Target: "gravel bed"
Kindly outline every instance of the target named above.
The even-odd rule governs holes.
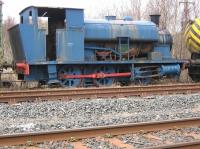
[[[101,140],[97,140],[97,138],[88,138],[90,139],[85,139],[82,141],[85,146],[91,149],[122,149],[111,144],[106,141]],[[74,148],[73,144],[71,144],[65,141],[54,141],[50,142],[47,142],[39,144],[33,147],[35,147],[43,149],[74,149]],[[26,146],[15,146],[9,147],[3,146],[5,147],[0,147],[0,149],[25,149],[28,147]]]
[[[124,143],[129,144],[134,146],[134,148],[142,148],[156,146],[160,145],[159,143],[155,142],[154,142],[150,140],[145,137],[144,138],[144,134],[128,134],[130,135],[125,135],[120,137],[119,139],[123,141]]]
[[[84,145],[85,143],[87,147],[93,149],[122,149],[118,147],[113,145],[106,141],[98,140],[94,139],[96,138],[92,138],[90,139],[85,139],[84,141]]]
[[[33,145],[21,146],[14,146],[10,147],[4,146],[5,147],[0,147],[0,149],[27,149],[27,147],[30,147],[30,148],[31,149],[31,147],[33,147],[41,149],[74,149],[74,146],[71,144],[65,141],[53,141],[51,142],[46,142],[32,146]]]
[[[152,147],[169,144],[173,144],[185,142],[189,142],[196,141],[196,139],[191,136],[187,136],[187,133],[191,133],[200,134],[200,128],[198,127],[191,127],[187,128],[183,128],[175,130],[166,130],[151,132],[148,133],[144,132],[137,133],[135,134],[130,134],[117,137],[124,142],[124,143],[132,145],[136,148],[140,149],[143,148]],[[154,136],[159,139],[158,140],[154,138],[152,139],[148,138],[148,135]]]
[[[186,136],[183,134],[179,132],[181,131],[173,131],[167,130],[169,131],[160,131],[152,133],[154,135],[162,139],[162,141],[166,142],[164,141],[166,141],[174,143],[189,142],[194,141],[194,138],[191,136]]]
[[[131,145],[135,148],[137,149],[141,149],[149,147],[161,146],[162,145],[179,143],[186,142],[196,141],[197,140],[188,134],[200,134],[200,127],[187,127],[189,128],[173,129],[166,130],[151,132],[144,132],[142,131],[137,133],[118,136],[115,136],[124,143],[127,144]],[[82,140],[82,143],[87,147],[93,149],[123,149],[112,144],[107,141],[102,137],[98,137],[96,138],[90,138]],[[74,147],[72,143],[67,141],[52,141],[50,142],[46,142],[33,146],[39,148],[44,149],[48,148],[49,149],[74,149]],[[28,147],[26,146],[16,146],[8,147],[4,146],[6,147],[0,147],[0,149],[25,149]],[[147,136],[155,136],[152,138]]]
[[[200,135],[200,125],[199,127],[195,127],[183,128],[181,130],[187,133],[193,132],[195,134]]]
[[[159,96],[153,96],[144,98],[136,97],[125,98],[115,99],[95,99],[75,100],[66,102],[58,101],[52,101],[36,103],[28,103],[26,102],[18,104],[12,105],[4,104],[0,104],[0,134],[8,134],[25,132],[40,131],[54,130],[76,128],[85,127],[100,126],[117,124],[142,122],[153,121],[166,120],[187,118],[196,117],[200,117],[200,94],[193,94],[189,95],[181,95]]]

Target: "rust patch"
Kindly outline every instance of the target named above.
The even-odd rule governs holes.
[[[73,142],[71,143],[74,147],[74,149],[89,149],[89,148],[85,146],[82,142]]]
[[[126,149],[134,149],[134,147],[132,145],[126,144],[122,141],[116,138],[106,138],[105,141],[107,141],[112,144],[118,147]]]
[[[183,134],[186,136],[190,136],[194,138],[195,139],[200,140],[200,134],[192,133],[187,133]]]
[[[146,138],[152,140],[159,143],[162,143],[164,141],[162,139],[158,137],[151,134],[147,134],[143,136]]]
[[[154,142],[161,144],[166,144],[167,145],[172,144],[174,143],[167,140],[165,140],[165,141],[158,137],[154,135],[150,134],[146,134],[145,136],[144,134],[144,137]]]
[[[107,142],[111,144],[120,148],[127,149],[133,149],[135,148],[131,145],[123,143],[124,142],[116,138],[108,138],[96,137],[97,142],[98,141],[102,141]]]
[[[35,147],[26,147],[26,149],[39,149],[41,148]]]
[[[200,105],[199,105],[193,109],[191,110],[194,112],[200,112]]]

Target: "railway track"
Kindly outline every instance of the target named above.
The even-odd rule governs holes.
[[[6,135],[1,135],[0,138],[0,146],[23,145],[35,145],[35,144],[47,141],[51,141],[64,140],[70,142],[76,146],[75,148],[83,148],[88,149],[81,141],[82,139],[89,138],[95,138],[99,140],[105,140],[112,144],[116,146],[122,147],[123,146],[126,148],[131,148],[131,146],[127,144],[124,143],[114,136],[134,133],[139,132],[145,132],[146,135],[148,131],[149,132],[156,131],[171,129],[178,129],[186,127],[199,126],[200,126],[200,118],[193,118],[191,119],[174,120],[168,121],[151,122],[139,123],[129,124],[109,126],[86,128],[77,129],[63,130],[47,132],[29,133],[20,134]],[[169,143],[163,144],[161,146],[153,147],[154,148],[200,148],[200,134],[198,135],[193,134],[197,140],[190,142],[183,142],[176,144]],[[154,139],[157,137],[148,134],[148,138]],[[192,134],[188,134],[186,135],[190,135]]]
[[[200,92],[200,84],[172,84],[170,85],[160,85],[138,86],[118,87],[96,88],[87,88],[65,89],[52,89],[34,90],[12,91],[1,91],[0,94],[0,102],[3,103],[14,103],[27,101],[31,101],[31,102],[35,101],[58,100],[63,100],[80,99],[108,97],[118,97],[139,96],[153,95],[172,94],[180,94],[193,93]]]

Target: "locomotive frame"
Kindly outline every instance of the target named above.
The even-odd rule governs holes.
[[[50,85],[59,84],[65,87],[75,87],[96,85],[97,86],[109,86],[117,82],[121,84],[128,84],[131,82],[141,83],[146,84],[150,82],[152,78],[160,78],[164,76],[169,76],[175,78],[179,77],[184,61],[172,58],[171,54],[172,38],[168,31],[158,29],[158,23],[154,20],[160,16],[153,15],[152,21],[132,21],[132,18],[126,17],[121,20],[117,20],[115,16],[108,16],[103,20],[84,20],[84,10],[72,8],[55,8],[30,6],[24,9],[20,14],[20,23],[9,30],[10,40],[14,57],[14,63],[16,67],[16,71],[20,80],[31,81],[38,81],[42,84],[48,84]],[[48,34],[46,34],[47,31],[38,27],[38,17],[48,17]]]

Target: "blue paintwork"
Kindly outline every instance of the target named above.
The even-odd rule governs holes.
[[[122,19],[125,21],[133,21],[133,18],[130,16],[126,16]]]
[[[81,74],[81,70],[80,67],[76,66],[78,67],[71,67],[70,65],[68,66],[64,65],[66,66],[64,66],[60,68],[58,73],[64,75],[79,75]],[[80,85],[81,81],[81,79],[65,79],[61,80],[61,85],[64,87],[76,87]]]
[[[107,73],[105,74],[115,73],[115,69],[111,66],[107,65],[105,65],[97,67],[94,71],[96,73]],[[113,78],[100,78],[95,80],[95,84],[97,84],[99,86],[106,86],[104,85],[108,86],[111,86],[113,84],[114,80]]]
[[[43,30],[39,30],[34,26],[32,25],[22,24],[18,26],[20,31],[20,35],[22,43],[22,44],[24,51],[26,60],[28,63],[41,62],[46,61],[46,47],[45,43],[46,43],[45,35],[45,31]]]
[[[23,46],[22,45],[20,34],[19,25],[17,25],[13,27],[9,30],[10,42],[12,49],[13,58],[15,62],[20,61],[25,61],[26,57],[25,56],[25,51]]]
[[[132,75],[129,79],[132,81],[139,79],[142,77],[151,78],[152,73],[150,72],[143,75],[142,65],[149,66],[154,66],[155,64],[158,69],[158,76],[173,75],[180,75],[180,67],[184,62],[184,61],[173,59],[171,53],[171,35],[166,31],[160,31],[155,24],[149,21],[132,21],[132,18],[126,17],[121,20],[116,20],[116,16],[107,16],[107,18],[102,20],[84,20],[84,13],[83,9],[63,8],[55,8],[55,10],[62,10],[64,19],[63,20],[64,27],[55,30],[55,46],[56,55],[51,61],[48,61],[46,51],[46,37],[45,30],[38,29],[38,17],[50,9],[46,7],[34,7],[32,6],[25,9],[20,13],[21,19],[21,24],[10,29],[11,35],[15,34],[19,35],[19,39],[21,47],[17,47],[16,43],[11,42],[12,46],[14,46],[13,50],[15,62],[24,61],[30,65],[30,76],[25,76],[24,80],[44,80],[50,84],[58,82],[58,74],[62,72],[65,74],[83,74],[81,73],[90,74],[95,73],[100,65],[108,68],[108,70],[102,70],[108,73],[112,73],[115,71],[113,66],[120,69],[124,67],[125,71],[130,71]],[[140,43],[152,43],[152,48],[147,52],[158,52],[161,57],[154,60],[134,58],[130,60],[123,58],[121,58],[123,53],[119,50],[119,38],[121,37],[128,39],[129,44],[126,52],[132,48],[136,48]],[[120,58],[115,61],[111,60],[105,61],[97,61],[95,54],[100,51],[111,51],[112,54]],[[70,79],[66,80],[59,80],[65,86],[76,86],[80,84],[81,80],[79,79]],[[112,84],[112,78],[105,82],[105,79],[99,79],[99,84],[103,80],[103,84]],[[94,80],[86,78],[85,82],[90,83]],[[29,20],[30,13],[32,17],[32,21]],[[147,78],[145,82],[150,81]],[[46,10],[41,13],[42,9]],[[38,13],[40,8],[40,15]],[[80,70],[84,68],[87,70]],[[108,47],[104,46],[108,44]]]
[[[123,61],[86,61],[80,63],[83,64],[87,64],[91,65],[98,64],[96,65],[104,64],[102,65],[109,64],[118,64],[116,65],[125,64],[163,64],[161,63],[168,64],[174,64],[172,63],[178,64],[182,64],[186,61],[183,60],[170,59],[166,60],[158,60],[160,61],[156,60],[139,60]],[[55,65],[56,64],[60,65],[65,64],[73,65],[81,64],[79,63],[81,62],[69,61],[71,62],[65,61],[61,61],[63,62],[57,61],[53,61]],[[30,65],[48,65],[49,63],[49,61],[45,61],[47,62],[40,62],[34,63],[30,63]]]
[[[47,65],[30,65],[30,75],[26,76],[24,76],[24,80],[31,81],[40,80],[44,80],[48,81],[49,79],[47,69]]]
[[[49,64],[48,67],[48,78],[49,76],[48,80],[48,84],[58,83],[57,76],[57,68],[55,67],[58,67],[54,64]]]
[[[134,68],[133,72],[134,70],[134,74],[133,77],[135,82],[136,80],[136,83],[149,84],[151,80],[151,75],[152,75],[151,71],[146,70],[148,71],[145,73],[143,71],[139,66],[138,68]]]
[[[78,29],[83,30],[84,22],[84,14],[83,9],[77,9],[70,8],[66,9],[66,21],[67,19],[66,23],[67,29]]]
[[[15,62],[25,61],[29,63],[43,62],[46,61],[46,45],[45,30],[38,29],[36,26],[28,24],[20,24],[15,26],[9,30],[12,36],[10,38],[13,51],[14,57]]]
[[[21,21],[20,19],[21,22],[23,17],[23,24],[32,24],[37,25],[38,15],[38,9],[34,7],[30,7],[25,10],[27,11],[23,11],[20,13],[21,19],[20,17]],[[30,20],[29,15],[30,17],[30,12],[32,15],[32,20]]]
[[[79,61],[84,61],[84,33],[83,29],[84,25],[83,15],[83,11],[82,9],[78,10],[74,9],[66,9],[66,29],[57,29],[56,34],[56,41],[57,45],[56,49],[57,59],[59,61],[76,61],[81,62]]]
[[[57,61],[62,62],[72,62],[70,61],[80,62],[84,61],[84,46],[83,48],[84,42],[83,43],[84,39],[83,33],[82,31],[70,30],[69,31],[63,30],[57,30],[56,38],[57,46],[57,51],[56,49],[57,55]]]
[[[170,49],[170,45],[163,44],[165,45],[159,45],[154,47],[154,51],[156,52],[160,52],[162,56],[163,59],[170,59],[171,61],[172,57]]]
[[[174,65],[162,65],[161,68],[161,74],[162,76],[167,75],[179,75],[181,71],[180,65],[176,64],[172,64]]]
[[[156,25],[151,22],[145,21],[125,21],[111,20],[93,21],[91,20],[87,21],[86,19],[85,24],[85,40],[107,40],[105,41],[112,40],[117,40],[118,37],[129,37],[131,41],[158,41],[158,32],[156,26]]]

